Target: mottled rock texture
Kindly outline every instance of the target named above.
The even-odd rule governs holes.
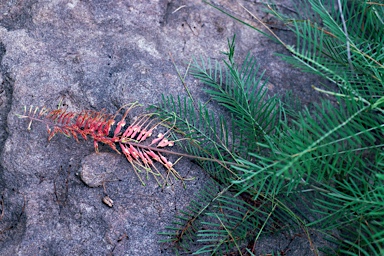
[[[178,181],[163,189],[150,179],[143,187],[126,160],[105,147],[101,147],[101,154],[95,154],[91,141],[78,143],[63,136],[57,136],[48,143],[45,125],[34,124],[31,131],[26,131],[27,123],[14,115],[22,111],[24,105],[44,106],[55,108],[60,100],[71,110],[93,109],[98,110],[105,109],[112,114],[121,106],[127,103],[138,101],[146,106],[159,102],[162,94],[185,95],[185,90],[171,61],[171,54],[179,71],[184,72],[193,56],[203,56],[218,59],[223,57],[219,52],[227,49],[227,39],[236,34],[237,54],[239,61],[249,52],[257,58],[269,77],[271,93],[283,93],[287,90],[293,90],[306,104],[318,97],[311,90],[310,85],[319,83],[316,79],[302,74],[274,56],[274,52],[284,52],[282,48],[249,28],[240,24],[198,0],[173,1],[169,0],[147,1],[109,0],[1,0],[0,8],[0,146],[2,150],[0,173],[0,255],[173,255],[172,251],[157,242],[161,238],[157,234],[170,222],[179,209],[183,209],[207,180],[204,172],[185,158],[176,167],[181,173],[194,176],[195,180],[187,182],[186,188]],[[216,4],[235,11],[243,18],[257,25],[237,3],[242,3],[263,19],[268,20],[268,16],[262,11],[263,5],[250,1],[231,1],[217,0]],[[198,98],[206,97],[201,90],[201,84],[188,75],[186,83],[192,94]],[[263,248],[286,249],[292,239],[281,239],[274,245],[267,241]],[[112,209],[101,201],[106,193],[114,202]],[[276,29],[277,33],[288,40],[292,36],[286,31]]]

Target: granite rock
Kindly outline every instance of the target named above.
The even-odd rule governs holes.
[[[204,172],[186,158],[176,165],[179,172],[196,177],[193,181],[186,182],[186,189],[181,182],[174,182],[165,188],[161,188],[151,179],[143,187],[125,158],[102,146],[100,154],[95,154],[92,143],[86,141],[76,142],[63,136],[56,136],[48,143],[45,125],[34,123],[31,131],[27,131],[27,123],[14,115],[23,111],[24,106],[45,106],[53,108],[60,102],[70,110],[79,111],[84,109],[105,110],[113,114],[123,104],[138,101],[146,106],[160,102],[161,94],[186,95],[185,89],[179,78],[172,61],[182,73],[186,71],[188,64],[195,55],[219,59],[223,57],[219,52],[227,49],[227,39],[236,34],[237,42],[237,55],[240,61],[249,52],[257,58],[269,78],[271,93],[283,93],[287,90],[292,90],[306,103],[316,100],[317,95],[310,89],[310,85],[320,83],[316,78],[302,74],[280,60],[274,53],[285,51],[279,45],[272,43],[256,32],[238,23],[199,0],[181,1],[162,0],[152,1],[101,0],[25,0],[19,1],[3,0],[0,5],[0,146],[2,150],[0,170],[0,255],[172,255],[172,251],[157,242],[160,238],[157,233],[165,228],[179,209],[183,209],[208,180]],[[235,1],[217,0],[216,4],[235,11],[243,18],[254,22]],[[185,83],[196,98],[206,98],[198,81],[188,76]],[[239,0],[263,18],[267,18],[262,10],[263,5]],[[102,200],[106,195],[114,202],[110,208]],[[279,31],[280,35],[290,40],[289,31]]]

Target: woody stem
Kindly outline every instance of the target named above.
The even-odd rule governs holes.
[[[148,146],[132,142],[127,142],[127,144],[129,144],[135,147],[146,149],[158,152],[163,153],[185,157],[195,159],[206,161],[212,161],[221,164],[237,166],[243,166],[243,165],[236,163],[227,161],[223,161],[213,158],[211,158],[196,156],[191,155],[177,152],[167,150],[155,147]]]

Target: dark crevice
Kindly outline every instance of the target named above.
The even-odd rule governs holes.
[[[8,179],[5,177],[7,174],[2,162],[0,162],[0,220],[0,254],[5,252],[10,253],[10,251],[3,251],[2,248],[6,248],[2,245],[9,244],[16,245],[20,241],[25,230],[26,217],[24,213],[25,204],[23,195],[16,190],[11,188],[7,182]],[[9,134],[8,129],[7,117],[11,109],[12,98],[14,81],[10,75],[5,65],[2,64],[2,60],[6,53],[6,46],[0,41],[0,142],[1,156],[2,156],[5,144]]]
[[[6,49],[4,44],[0,41],[0,76],[1,74],[0,83],[0,148],[4,148],[5,141],[8,136],[7,127],[7,117],[9,112],[11,108],[11,103],[13,91],[13,87],[14,81],[10,75],[6,67],[2,63],[3,58],[6,53]]]
[[[6,53],[6,49],[4,44],[0,41],[0,99],[0,148],[4,148],[5,141],[8,136],[7,127],[7,116],[9,112],[11,107],[11,103],[13,88],[13,80],[8,73],[6,67],[2,64],[2,60]]]
[[[161,20],[160,21],[161,26],[165,26],[168,22],[169,15],[171,14],[172,10],[171,11],[171,6],[172,6],[170,2],[167,2],[165,8],[164,14]]]

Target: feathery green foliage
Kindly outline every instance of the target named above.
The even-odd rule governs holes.
[[[254,58],[248,56],[240,66],[235,65],[234,59],[234,40],[229,42],[228,61],[224,63],[224,67],[217,62],[213,64],[206,60],[195,61],[192,73],[208,86],[205,91],[217,102],[224,107],[227,117],[216,118],[214,113],[207,106],[185,98],[164,97],[162,103],[156,108],[160,118],[166,118],[173,117],[176,132],[186,139],[182,145],[190,154],[201,157],[214,159],[218,161],[198,161],[214,180],[217,190],[208,189],[204,190],[203,204],[192,202],[188,212],[182,212],[173,226],[169,228],[170,232],[162,232],[170,237],[164,241],[172,242],[177,249],[189,253],[190,248],[186,245],[185,240],[200,247],[195,253],[225,254],[234,250],[241,254],[245,253],[244,243],[252,243],[252,238],[260,236],[264,232],[273,232],[278,229],[282,230],[293,229],[288,223],[292,223],[298,229],[304,229],[303,220],[293,214],[283,202],[278,200],[272,195],[258,194],[256,199],[253,190],[242,191],[244,184],[237,185],[235,181],[241,181],[242,169],[250,167],[242,163],[248,161],[255,161],[258,157],[255,152],[265,155],[275,152],[265,150],[266,147],[276,147],[275,143],[279,140],[279,130],[283,128],[285,124],[284,119],[285,114],[283,105],[277,97],[267,97],[266,82]],[[239,193],[239,197],[233,197],[233,193]],[[192,233],[196,235],[195,239],[191,238]],[[182,236],[189,237],[184,240]],[[272,217],[271,212],[276,214]]]
[[[294,32],[297,38],[296,45],[291,46],[276,38],[291,54],[282,58],[305,71],[324,77],[338,86],[337,92],[316,88],[314,89],[335,97],[337,104],[324,100],[311,111],[305,109],[288,121],[285,116],[292,111],[276,97],[268,98],[266,94],[265,79],[259,71],[254,58],[247,56],[242,65],[237,66],[234,60],[235,46],[234,41],[229,42],[228,60],[222,65],[201,59],[195,62],[192,74],[207,86],[206,92],[215,101],[224,107],[225,117],[216,118],[207,106],[188,99],[165,98],[158,111],[163,118],[173,116],[179,133],[186,136],[184,147],[192,154],[220,160],[215,162],[200,162],[203,167],[214,179],[219,190],[204,200],[210,204],[191,204],[192,210],[187,214],[182,214],[184,222],[179,222],[171,228],[170,238],[180,250],[198,247],[194,254],[208,253],[221,255],[233,253],[251,255],[271,252],[260,252],[256,246],[260,238],[288,230],[298,232],[305,236],[314,255],[318,255],[320,250],[331,255],[384,255],[384,153],[384,98],[383,94],[384,60],[384,5],[377,2],[336,0],[308,0],[298,7],[298,11],[290,16],[283,15],[272,5],[266,5],[272,13]],[[181,241],[177,239],[180,232],[187,233],[191,229],[190,235],[196,235],[195,239],[189,238],[189,245],[178,246]],[[320,248],[316,240],[318,236],[331,241],[324,248]],[[244,24],[251,26],[228,12],[220,10]],[[255,19],[261,21],[244,7]],[[199,218],[199,225],[192,225]],[[270,30],[271,36],[277,36]],[[228,162],[236,163],[229,166]]]

